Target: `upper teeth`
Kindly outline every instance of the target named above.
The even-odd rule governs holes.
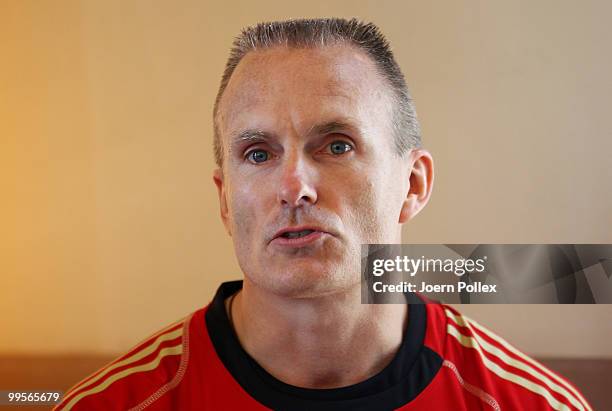
[[[308,235],[309,234],[313,232],[313,230],[302,230],[304,231],[294,232],[287,232],[283,234],[286,237],[291,239],[293,238],[297,238]]]

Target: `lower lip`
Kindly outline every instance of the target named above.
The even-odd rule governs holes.
[[[286,238],[281,236],[274,239],[271,243],[275,245],[286,247],[293,247],[295,248],[305,246],[313,243],[323,237],[327,233],[319,231],[315,231],[305,236],[297,238]]]

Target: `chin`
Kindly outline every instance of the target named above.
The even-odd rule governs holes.
[[[327,267],[321,264],[307,265],[297,263],[287,267],[285,266],[283,270],[279,270],[269,267],[263,276],[249,276],[249,279],[258,286],[263,288],[269,292],[280,296],[292,298],[313,298],[344,291],[349,289],[359,283],[360,275],[358,269],[349,270],[338,267]],[[349,272],[355,272],[351,276]]]

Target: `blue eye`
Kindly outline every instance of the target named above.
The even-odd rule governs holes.
[[[269,155],[267,151],[259,149],[251,151],[247,155],[247,159],[252,162],[255,163],[262,163],[268,160],[269,159]]]
[[[332,154],[338,155],[343,154],[347,152],[352,150],[353,148],[351,145],[343,141],[339,140],[331,143],[329,146]]]

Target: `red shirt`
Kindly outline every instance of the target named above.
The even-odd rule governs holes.
[[[240,346],[227,317],[224,305],[225,299],[240,289],[242,281],[223,283],[210,305],[167,327],[136,346],[126,354],[73,387],[55,410],[268,410],[466,410],[592,410],[577,389],[565,380],[516,349],[488,330],[449,307],[441,304],[424,304],[414,295],[407,295],[410,305],[408,324],[404,339],[395,357],[383,371],[365,381],[351,386],[334,389],[306,389],[285,384],[265,371]]]

